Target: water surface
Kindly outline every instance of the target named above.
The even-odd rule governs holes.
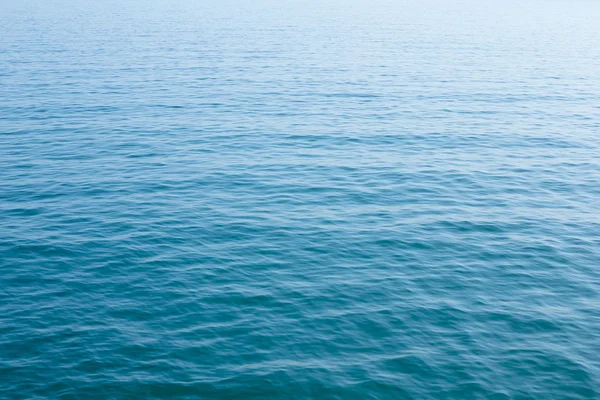
[[[148,1],[0,0],[0,399],[598,399],[600,391],[600,5],[593,1],[250,1],[152,0]]]

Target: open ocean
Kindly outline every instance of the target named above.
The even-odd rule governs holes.
[[[370,0],[79,0],[0,0],[0,399],[73,399],[304,400],[467,399],[520,400],[600,399],[600,1],[571,0]]]

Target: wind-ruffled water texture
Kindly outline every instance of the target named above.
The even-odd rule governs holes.
[[[600,8],[596,2],[538,1],[513,2],[283,1],[47,1],[3,2],[0,12],[0,399],[597,399],[600,395]]]

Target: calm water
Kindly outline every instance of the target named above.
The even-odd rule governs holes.
[[[600,3],[593,1],[316,1],[256,1],[152,0],[148,1],[0,0],[0,399],[599,399],[600,391]]]

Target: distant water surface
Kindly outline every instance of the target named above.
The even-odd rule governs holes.
[[[373,1],[35,0],[0,0],[0,399],[274,399],[600,399],[600,3],[596,1]]]

